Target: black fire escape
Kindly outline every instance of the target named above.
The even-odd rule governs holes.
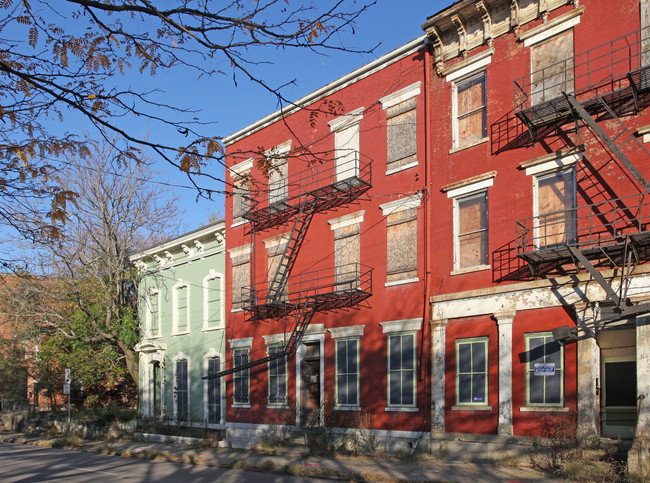
[[[565,125],[574,122],[577,134],[585,125],[638,187],[638,194],[613,199],[600,189],[601,202],[517,221],[517,256],[526,261],[534,277],[542,277],[554,267],[573,266],[587,271],[606,293],[606,300],[600,304],[600,323],[604,324],[650,311],[650,303],[633,304],[627,294],[634,265],[650,261],[650,184],[628,156],[631,151],[637,163],[650,161],[650,154],[619,117],[638,114],[650,104],[650,63],[648,33],[639,31],[624,36],[515,81],[515,113],[526,126],[534,142]],[[618,289],[599,272],[598,268],[616,268],[620,274]],[[607,121],[609,133],[600,125],[601,121]]]
[[[359,159],[359,153],[353,152],[341,158],[314,162],[306,169],[284,179],[269,192],[253,198],[252,209],[242,216],[249,221],[248,230],[254,245],[257,234],[279,226],[292,227],[284,241],[285,249],[280,255],[268,280],[243,288],[242,298],[248,322],[267,320],[283,320],[290,331],[282,350],[265,357],[253,359],[246,363],[220,372],[210,377],[220,377],[266,363],[272,360],[295,355],[303,335],[315,313],[355,307],[372,295],[372,268],[357,263],[339,266],[328,269],[293,275],[292,270],[314,215],[355,202],[371,188],[371,161]],[[255,274],[254,263],[250,273]],[[252,262],[256,255],[253,247]]]

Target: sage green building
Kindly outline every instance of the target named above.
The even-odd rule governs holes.
[[[135,348],[139,355],[139,416],[144,419],[161,419],[186,425],[216,428],[222,428],[225,420],[225,388],[221,379],[202,379],[207,375],[218,372],[225,363],[224,317],[225,299],[225,226],[223,221],[219,221],[131,256],[140,276],[139,287],[140,341]]]

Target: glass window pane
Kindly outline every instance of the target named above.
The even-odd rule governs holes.
[[[535,376],[532,370],[529,373],[529,402],[533,404],[544,404],[544,381],[545,377],[539,376]]]
[[[472,350],[472,368],[473,372],[477,372],[482,373],[486,372],[485,355],[485,344],[482,342],[475,342],[471,344]]]
[[[406,405],[414,405],[414,391],[413,393],[414,385],[414,373],[410,372],[402,372],[402,393],[401,404]]]
[[[459,373],[471,373],[471,344],[467,343],[462,343],[458,345],[458,361]]]
[[[472,398],[471,391],[472,387],[470,374],[458,374],[458,403],[468,403],[472,402]]]
[[[476,403],[480,403],[485,402],[485,388],[486,376],[483,374],[476,374],[472,376],[472,402]]]

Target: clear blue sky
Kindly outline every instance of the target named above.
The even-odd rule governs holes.
[[[307,51],[288,50],[281,52],[268,50],[268,59],[274,64],[263,69],[265,80],[277,86],[295,79],[295,85],[288,86],[283,91],[287,99],[296,100],[365,64],[424,34],[420,26],[430,16],[451,4],[453,0],[378,0],[358,21],[354,27],[355,33],[341,39],[350,49],[367,50],[380,43],[372,54],[357,54],[333,51],[327,57]],[[230,76],[220,76],[209,79],[185,81],[170,79],[165,88],[165,95],[171,96],[182,95],[185,103],[202,109],[201,119],[208,119],[215,122],[213,135],[224,137],[237,131],[274,111],[279,107],[275,98],[260,87],[252,85],[240,77],[236,88]],[[196,192],[188,189],[175,188],[176,193],[181,196],[181,208],[185,210],[185,227],[189,230],[204,224],[211,213],[224,214],[222,197],[218,197],[213,201],[200,200],[196,203]],[[158,179],[178,185],[189,185],[184,175],[161,163],[159,168],[164,171]],[[223,178],[223,168],[219,167],[213,172]],[[205,185],[215,188],[206,180]],[[222,185],[215,189],[223,189]]]

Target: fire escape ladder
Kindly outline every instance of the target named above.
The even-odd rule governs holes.
[[[570,251],[575,260],[581,264],[586,269],[605,292],[608,300],[614,303],[617,307],[621,307],[622,300],[612,287],[601,274],[584,255],[578,247],[567,245],[568,250]]]
[[[307,298],[304,303],[300,313],[296,319],[295,326],[290,336],[284,351],[288,357],[292,357],[295,353],[310,322],[318,306],[311,298]]]
[[[596,96],[597,100],[609,115],[612,119],[616,121],[620,128],[620,132],[612,139],[577,100],[574,95],[565,93],[566,98],[570,105],[572,110],[577,118],[581,119],[605,144],[624,166],[632,176],[636,179],[646,192],[650,192],[650,184],[623,152],[621,148],[626,143],[631,140],[635,141],[640,149],[650,158],[650,153],[643,146],[634,135],[622,122],[600,96]],[[627,135],[622,142],[618,144],[615,141],[623,135]]]
[[[267,298],[267,304],[279,303],[282,300],[289,276],[297,255],[304,239],[304,235],[308,228],[312,218],[316,205],[317,199],[311,195],[307,195],[303,201],[294,223],[286,248],[283,252],[274,275],[270,283]]]

